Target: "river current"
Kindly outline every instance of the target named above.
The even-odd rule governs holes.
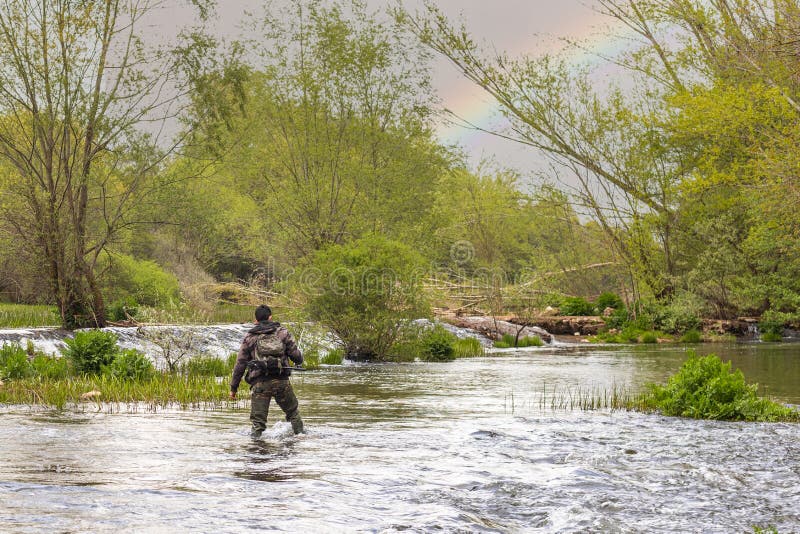
[[[261,530],[305,532],[742,532],[773,526],[780,532],[800,532],[800,426],[791,424],[752,424],[699,421],[623,412],[551,409],[552,401],[580,388],[641,387],[645,382],[664,380],[686,358],[685,347],[640,348],[548,347],[439,364],[344,365],[292,377],[308,432],[295,438],[277,406],[271,407],[269,428],[261,441],[250,440],[246,399],[219,411],[100,412],[86,411],[49,412],[23,407],[0,407],[0,532],[242,532]],[[748,345],[702,346],[730,359],[766,392],[783,402],[800,403],[800,345]]]

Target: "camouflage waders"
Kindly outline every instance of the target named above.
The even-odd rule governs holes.
[[[251,410],[250,419],[252,423],[252,433],[253,437],[259,437],[266,427],[270,401],[274,397],[280,408],[284,411],[286,420],[290,422],[294,433],[298,434],[303,432],[303,423],[299,414],[298,401],[288,379],[268,379],[251,386]]]

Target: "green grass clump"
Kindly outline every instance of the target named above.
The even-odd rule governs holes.
[[[58,310],[55,306],[45,305],[28,305],[22,304],[0,303],[0,327],[7,328],[36,327],[59,326],[61,322]]]
[[[739,421],[800,421],[800,412],[757,395],[757,385],[747,385],[741,370],[731,371],[731,362],[724,363],[714,354],[700,358],[691,350],[690,357],[676,374],[671,377],[665,385],[652,385],[647,400],[648,406],[666,415],[703,419]]]
[[[657,343],[658,339],[657,334],[654,332],[645,332],[641,337],[641,342],[647,344],[652,344]]]
[[[702,337],[701,333],[697,330],[692,330],[685,332],[680,338],[680,343],[699,343],[702,341]]]
[[[485,355],[485,351],[483,346],[477,338],[471,337],[457,339],[454,343],[455,358],[462,358],[477,357]]]
[[[228,361],[222,359],[217,357],[207,355],[203,355],[189,359],[182,367],[183,372],[190,376],[225,376],[231,373],[231,368]]]
[[[544,346],[544,343],[539,336],[529,336],[521,337],[517,340],[515,336],[508,334],[504,334],[501,339],[494,342],[493,346],[496,348],[508,348],[515,347],[519,348]]]
[[[440,325],[436,325],[434,328],[426,330],[422,335],[420,341],[420,358],[426,361],[451,361],[455,359],[455,350],[454,345],[457,339],[456,336],[448,331]]]
[[[783,338],[780,333],[772,332],[766,332],[761,335],[761,340],[765,342],[781,342]]]
[[[342,348],[339,348],[328,351],[320,360],[320,364],[333,365],[341,365],[344,359],[345,352]]]

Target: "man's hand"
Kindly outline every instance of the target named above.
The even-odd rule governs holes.
[[[231,400],[235,400],[237,395],[237,393],[233,391],[230,391],[229,394],[229,399]]]

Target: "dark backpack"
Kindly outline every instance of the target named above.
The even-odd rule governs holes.
[[[266,334],[261,334],[256,341],[253,350],[253,359],[247,364],[247,372],[245,376],[245,380],[248,384],[252,384],[257,381],[270,377],[276,377],[280,375],[286,366],[284,362],[285,348],[282,340],[278,337],[276,332]]]

